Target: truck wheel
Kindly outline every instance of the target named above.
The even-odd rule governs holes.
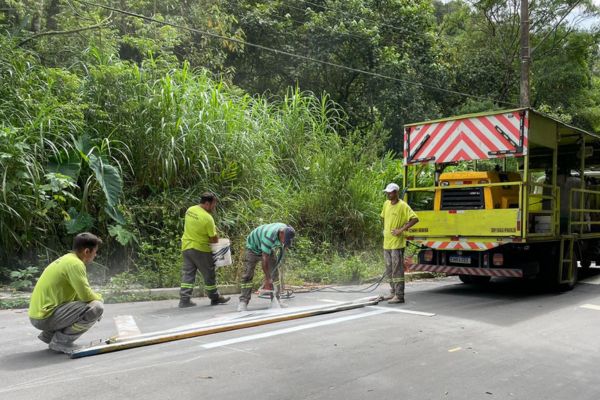
[[[577,283],[577,270],[580,269],[576,267],[574,268],[573,269],[573,275],[569,281],[561,284],[559,289],[565,291],[573,289]]]
[[[563,283],[559,285],[559,289],[562,291],[567,291],[572,290],[575,286],[577,282],[578,276],[578,272],[577,263],[575,263],[575,267],[573,269],[573,273],[570,280],[567,282]]]
[[[481,285],[486,284],[490,281],[491,277],[489,276],[478,276],[466,275],[460,274],[459,278],[462,282],[466,284],[470,284]]]
[[[471,276],[472,283],[475,284],[482,285],[486,284],[490,282],[491,278],[490,276]]]

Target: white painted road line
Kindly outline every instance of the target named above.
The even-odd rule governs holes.
[[[600,285],[600,275],[596,275],[579,281],[579,283],[591,284],[596,285]]]
[[[386,310],[389,312],[393,312],[409,314],[416,315],[425,316],[432,317],[430,316],[435,316],[437,314],[432,313],[416,311],[401,309],[391,308],[379,306],[368,306],[368,308],[370,308],[380,310]]]
[[[594,310],[600,311],[600,305],[589,304],[585,304],[580,306],[582,308]]]
[[[281,329],[259,334],[250,335],[232,339],[205,344],[201,346],[206,349],[210,349],[259,339],[305,330],[323,326],[331,325],[344,322],[373,316],[390,312],[391,310],[384,308],[369,312],[321,321],[288,328]]]
[[[133,336],[140,335],[141,333],[132,315],[120,315],[113,318],[116,326],[119,338],[123,338]]]

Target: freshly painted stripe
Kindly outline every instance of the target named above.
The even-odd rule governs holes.
[[[581,283],[596,285],[600,285],[600,275],[596,275],[598,276],[594,276],[578,281]]]
[[[389,312],[386,308],[385,310],[378,310],[365,313],[316,322],[293,327],[276,330],[259,334],[250,335],[232,339],[210,343],[200,346],[206,349],[210,349],[240,343],[276,336],[291,333],[323,326],[331,325],[348,321],[369,317]]]
[[[116,326],[119,338],[122,338],[131,336],[140,335],[141,333],[132,315],[121,315],[114,317],[114,321]]]
[[[600,305],[589,304],[585,304],[579,307],[593,310],[597,310],[600,311]]]
[[[295,310],[282,311],[273,315],[263,316],[254,319],[239,321],[232,321],[221,324],[214,324],[192,329],[187,329],[160,334],[156,332],[142,335],[138,337],[128,338],[123,341],[81,349],[71,353],[71,358],[78,358],[139,347],[202,336],[228,331],[252,327],[320,315],[327,314],[354,309],[376,304],[379,302],[378,297],[370,297],[335,305],[320,307],[316,309],[299,311]]]
[[[393,308],[378,306],[368,306],[368,308],[376,309],[381,310],[387,310],[390,312],[402,313],[407,314],[423,316],[431,317],[437,315],[434,313],[432,313],[417,311],[403,309]]]

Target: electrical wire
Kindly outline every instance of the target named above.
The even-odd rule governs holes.
[[[502,104],[513,106],[517,106],[516,104],[483,96],[474,95],[444,88],[419,82],[402,79],[375,72],[364,70],[310,57],[281,50],[231,37],[226,36],[219,34],[164,21],[162,21],[143,15],[120,9],[83,0],[72,0],[86,5],[100,8],[143,20],[192,32],[251,47],[298,59],[366,75],[378,78],[385,79],[405,84],[434,90],[445,93],[481,100],[487,100]]]

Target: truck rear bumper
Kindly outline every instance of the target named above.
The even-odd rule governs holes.
[[[523,269],[491,268],[463,267],[440,265],[416,264],[409,264],[408,267],[409,271],[413,272],[420,271],[440,273],[444,273],[448,275],[470,275],[481,276],[504,277],[513,277],[520,278],[524,276]]]

